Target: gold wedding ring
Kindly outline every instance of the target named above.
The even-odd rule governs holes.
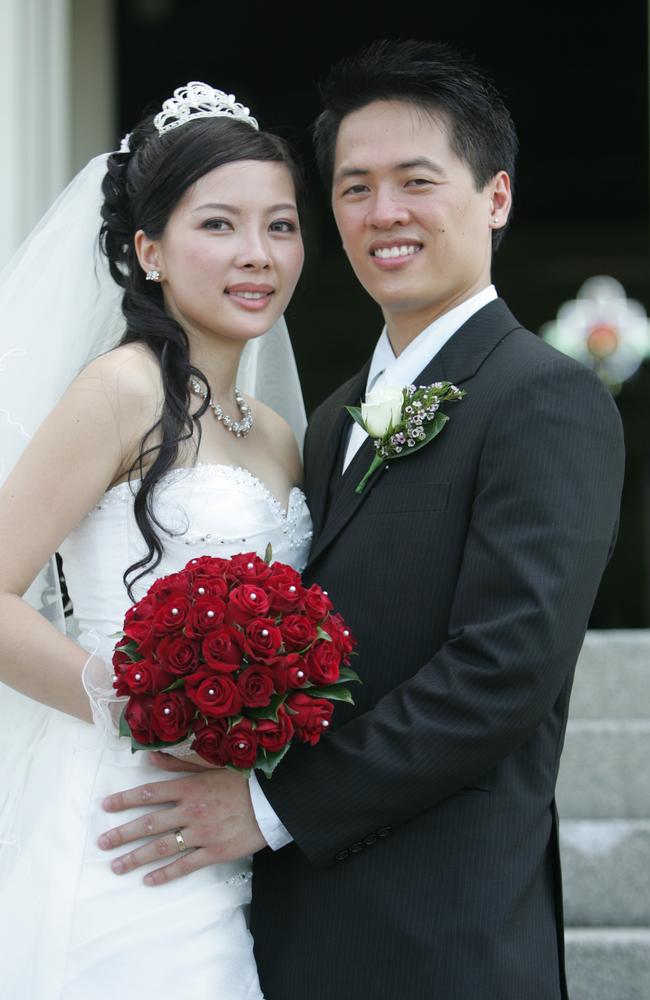
[[[177,843],[179,852],[182,852],[188,849],[188,845],[186,844],[182,834],[181,828],[173,832]]]

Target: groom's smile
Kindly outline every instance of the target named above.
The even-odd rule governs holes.
[[[359,281],[382,308],[392,338],[407,343],[431,322],[490,283],[491,236],[497,211],[504,223],[509,205],[509,190],[500,173],[478,191],[471,168],[453,151],[449,125],[441,114],[421,110],[404,101],[376,101],[347,115],[340,124],[336,142],[332,199],[333,209],[346,252]]]
[[[401,266],[422,249],[422,243],[413,239],[404,237],[392,240],[378,240],[370,244],[370,254],[383,269],[391,269]]]

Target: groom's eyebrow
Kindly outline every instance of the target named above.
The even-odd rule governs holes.
[[[442,176],[445,172],[442,166],[427,157],[418,157],[398,164],[397,165],[396,169],[401,170],[405,170],[420,167],[424,167]]]
[[[396,171],[402,171],[419,167],[423,167],[441,176],[445,174],[443,167],[439,164],[427,157],[422,156],[395,164],[392,169]],[[371,173],[370,169],[356,166],[341,167],[337,172],[334,179],[334,183],[353,177],[365,177]]]

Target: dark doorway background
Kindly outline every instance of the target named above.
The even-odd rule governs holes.
[[[373,39],[406,37],[443,39],[475,57],[491,75],[513,112],[521,143],[513,224],[494,263],[494,278],[500,293],[524,325],[537,332],[591,275],[609,274],[621,281],[629,295],[650,308],[650,261],[648,233],[648,48],[645,0],[626,0],[614,6],[586,0],[525,5],[507,0],[496,6],[475,0],[455,4],[404,6],[394,2],[340,5],[250,3],[216,3],[212,0],[119,0],[117,6],[119,131],[121,136],[147,109],[155,109],[179,85],[195,78],[237,94],[266,128],[284,135],[298,150],[306,166],[310,194],[305,223],[308,263],[287,317],[301,373],[308,410],[363,363],[381,329],[381,313],[358,286],[344,258],[312,160],[308,129],[319,109],[317,82],[332,62]],[[628,460],[619,543],[604,577],[591,623],[595,628],[650,627],[650,366],[647,362],[616,399],[625,425]]]

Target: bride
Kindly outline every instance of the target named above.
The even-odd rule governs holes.
[[[296,437],[304,431],[304,411],[282,314],[299,279],[303,258],[297,206],[298,173],[282,140],[260,131],[246,108],[204,84],[190,84],[132,131],[119,151],[93,161],[65,192],[0,279],[0,481],[0,664],[0,964],[4,996],[13,1000],[102,1000],[140,997],[255,1000],[261,996],[245,914],[250,888],[249,858],[204,869],[152,891],[137,877],[116,879],[110,868],[112,854],[96,846],[106,823],[100,800],[111,791],[162,777],[146,758],[95,724],[81,675],[87,662],[107,662],[125,611],[158,577],[181,569],[193,555],[228,555],[273,547],[274,557],[303,568],[311,527],[300,483],[301,469]],[[58,550],[75,614],[65,635],[52,623],[55,592],[38,572]],[[118,324],[122,294],[122,339],[110,339]],[[101,208],[101,256],[95,255]]]

